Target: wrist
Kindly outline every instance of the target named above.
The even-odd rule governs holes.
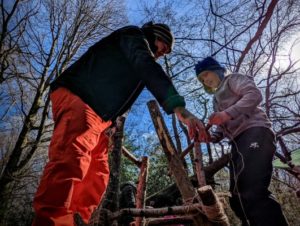
[[[182,107],[180,106],[173,109],[173,111],[177,114],[181,114],[185,109],[185,107]]]
[[[232,119],[231,115],[225,111],[222,111],[223,116],[226,120],[227,121]]]
[[[179,119],[182,120],[180,119],[184,120],[189,118],[194,117],[186,108],[182,107],[176,107],[174,110],[174,111]]]

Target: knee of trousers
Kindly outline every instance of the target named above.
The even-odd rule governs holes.
[[[85,177],[87,174],[88,170],[90,166],[90,160],[78,158],[76,161],[67,159],[66,157],[65,161],[58,162],[54,162],[48,163],[52,167],[46,168],[44,175],[45,179],[47,179],[49,184],[52,180],[53,183],[67,183],[67,181],[82,181]],[[49,170],[46,172],[47,168]]]

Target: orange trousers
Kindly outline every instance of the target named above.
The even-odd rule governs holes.
[[[59,88],[51,93],[52,108],[55,125],[49,149],[49,161],[46,165],[38,188],[34,200],[33,205],[35,210],[36,216],[33,222],[33,226],[74,226],[73,213],[78,212],[86,224],[89,220],[92,213],[98,206],[105,191],[109,180],[108,151],[108,138],[104,132],[111,124],[111,122],[105,122],[86,104],[78,97],[65,88]]]

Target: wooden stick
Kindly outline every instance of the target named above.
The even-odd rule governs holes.
[[[181,154],[180,156],[182,159],[191,151],[194,146],[194,142],[192,142]]]
[[[196,168],[196,172],[198,183],[200,187],[205,186],[206,184],[205,174],[203,168],[203,160],[201,147],[199,142],[195,142],[194,148],[194,152],[195,160],[194,158]]]
[[[139,167],[141,166],[142,162],[139,160],[131,153],[123,146],[122,147],[122,152],[125,157],[126,157],[136,165]]]
[[[176,206],[170,207],[146,209],[142,208],[143,209],[131,208],[122,209],[120,210],[110,214],[109,218],[112,221],[122,216],[123,215],[130,215],[136,217],[147,217],[145,218],[154,217],[159,217],[167,215],[183,215],[194,214],[198,213],[201,209],[201,204],[197,203],[185,206]]]
[[[183,216],[185,217],[179,216],[175,216],[173,217],[168,219],[164,218],[151,218],[147,221],[147,225],[170,225],[187,224],[192,224],[193,222],[192,217],[190,216]]]
[[[206,217],[212,222],[214,222],[214,225],[223,226],[230,226],[228,218],[225,213],[224,210],[222,203],[219,200],[217,196],[213,191],[211,187],[212,186],[207,185],[198,189],[198,193],[201,199],[203,204],[202,208],[205,213]]]
[[[144,156],[142,159],[142,163],[140,169],[139,180],[137,188],[136,201],[136,207],[139,208],[144,208],[145,206],[146,189],[148,174],[148,157]],[[137,217],[135,220],[135,225],[138,226],[142,226],[143,224],[143,218],[141,217]]]

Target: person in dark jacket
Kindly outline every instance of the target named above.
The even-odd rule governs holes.
[[[128,111],[138,96],[145,87],[152,93],[167,114],[175,113],[179,119],[188,126],[190,138],[199,140],[207,138],[204,126],[201,121],[185,109],[185,102],[183,97],[178,94],[171,81],[156,60],[160,57],[171,52],[174,44],[174,37],[167,25],[148,23],[141,28],[134,26],[128,26],[117,30],[90,47],[84,55],[61,74],[51,85],[51,98],[55,125],[49,149],[49,161],[46,165],[38,188],[33,203],[36,215],[33,225],[37,226],[64,225],[73,225],[73,214],[79,212],[84,222],[88,222],[92,213],[99,204],[106,189],[109,177],[108,156],[108,138],[104,132],[117,117]]]
[[[213,102],[214,112],[209,118],[209,124],[213,125],[217,125],[216,131],[212,133],[210,141],[217,142],[226,137],[230,140],[232,145],[230,165],[230,189],[232,196],[230,199],[230,204],[232,209],[241,220],[243,226],[286,226],[288,224],[283,214],[279,203],[273,197],[271,193],[268,189],[271,179],[272,173],[272,161],[276,148],[274,132],[271,127],[271,123],[265,113],[259,106],[262,100],[262,96],[252,77],[236,73],[230,74],[225,77],[225,69],[213,57],[208,57],[197,63],[195,69],[198,80],[202,83],[206,91],[214,95]]]

